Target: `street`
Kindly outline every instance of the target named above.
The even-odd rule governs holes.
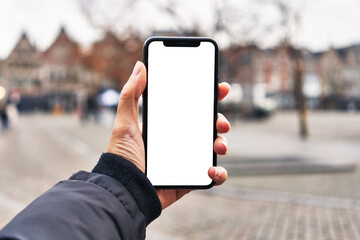
[[[360,114],[350,114],[342,112],[311,112],[309,116],[310,138],[304,141],[297,136],[297,115],[293,112],[278,113],[270,119],[261,121],[238,120],[233,122],[231,132],[226,136],[229,140],[229,151],[227,157],[219,157],[218,164],[226,167],[229,173],[229,179],[223,186],[204,191],[192,192],[169,208],[164,210],[161,217],[150,224],[147,230],[147,239],[299,239],[360,239],[360,187],[360,170],[358,166],[360,161]],[[0,133],[0,228],[35,198],[58,182],[67,178],[73,173],[79,170],[91,171],[101,153],[106,151],[107,145],[111,130],[111,124],[97,124],[90,122],[83,126],[74,115],[55,116],[36,114],[20,116],[18,124],[8,131]]]

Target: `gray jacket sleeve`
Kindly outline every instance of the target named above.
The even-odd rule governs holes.
[[[161,214],[161,205],[154,189],[146,176],[127,160],[112,154],[104,153],[92,173],[81,171],[75,174],[69,179],[59,183],[36,199],[20,213],[6,226],[0,232],[0,239],[16,239],[20,240],[43,239],[145,239],[145,227],[153,220]]]

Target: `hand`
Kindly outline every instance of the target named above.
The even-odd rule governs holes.
[[[145,172],[145,152],[141,129],[138,123],[138,101],[146,86],[146,68],[142,62],[137,62],[129,79],[123,88],[119,102],[115,122],[112,131],[107,151],[114,154],[124,157],[133,163],[143,172]],[[157,191],[163,209],[170,205],[192,190],[183,190],[161,189]],[[220,185],[227,180],[227,171],[222,167],[219,166],[215,167],[211,167],[208,171],[208,175],[215,183],[215,185]],[[214,151],[218,154],[225,155],[227,151],[227,141],[225,137],[219,134],[214,144]],[[230,129],[230,125],[226,118],[221,114],[219,112],[216,124],[217,131],[220,133],[227,133]],[[220,83],[218,87],[218,101],[222,100],[227,95],[230,90],[229,84],[225,83]]]

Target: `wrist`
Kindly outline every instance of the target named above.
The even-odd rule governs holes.
[[[156,218],[160,215],[162,207],[160,201],[156,192],[154,188],[151,183],[142,171],[133,163],[122,157],[116,155],[112,153],[105,153],[100,157],[99,161],[92,171],[93,172],[110,176],[122,184],[131,194],[138,205],[141,211],[145,216],[147,225]]]

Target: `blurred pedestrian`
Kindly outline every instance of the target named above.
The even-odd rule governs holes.
[[[97,124],[99,121],[99,105],[98,103],[96,94],[90,94],[87,98],[84,105],[81,117],[81,122],[84,124],[92,120],[93,119]]]
[[[8,127],[12,129],[17,125],[19,118],[19,113],[15,104],[11,102],[10,101],[6,108],[6,111],[8,115],[9,126]]]
[[[1,128],[3,132],[4,130],[4,132],[8,130],[9,126],[9,118],[7,110],[7,103],[0,105],[0,112],[1,124]]]

